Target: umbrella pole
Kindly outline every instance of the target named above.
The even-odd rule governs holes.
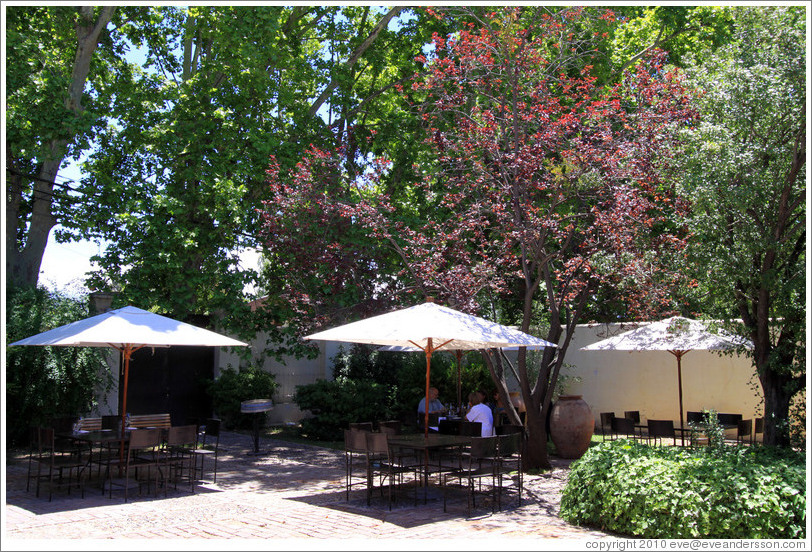
[[[425,392],[424,425],[424,437],[427,438],[428,434],[429,412],[429,400],[430,378],[430,366],[432,351],[432,338],[428,338],[427,346],[425,350],[426,358],[426,375]]]
[[[678,367],[678,382],[679,398],[680,420],[680,425],[682,436],[682,446],[685,447],[684,413],[683,415],[683,392],[682,385],[681,362],[681,357],[688,351],[669,351],[676,356]]]
[[[461,360],[463,352],[459,348],[456,352],[457,362],[457,373],[458,377],[457,386],[457,405],[461,412],[462,408],[461,387]]]
[[[127,402],[129,367],[130,361],[133,350],[132,346],[128,344],[123,347],[122,352],[124,359],[124,381],[121,416],[121,428],[120,437],[121,435],[120,448],[119,468],[121,471],[121,463],[123,462],[124,454],[124,439],[126,425]]]

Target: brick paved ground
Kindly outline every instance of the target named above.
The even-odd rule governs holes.
[[[221,453],[216,483],[202,482],[193,496],[186,488],[170,489],[167,495],[136,497],[125,504],[122,495],[102,496],[97,486],[86,490],[85,498],[60,491],[51,502],[25,490],[27,464],[18,458],[7,459],[2,550],[63,548],[93,549],[95,539],[179,539],[171,547],[181,549],[201,545],[192,539],[243,539],[236,549],[253,548],[293,549],[298,548],[326,549],[326,539],[334,539],[340,549],[412,549],[408,543],[414,539],[451,540],[473,549],[505,549],[553,547],[559,549],[580,548],[591,539],[615,539],[605,533],[569,525],[557,516],[561,488],[568,471],[563,461],[549,474],[525,477],[526,490],[520,507],[513,497],[500,512],[493,514],[488,503],[479,504],[471,518],[466,518],[466,494],[450,495],[448,512],[444,514],[441,497],[415,506],[412,499],[399,500],[389,512],[385,499],[376,496],[368,508],[363,485],[352,491],[348,502],[344,490],[344,452],[274,440],[261,441],[261,455],[254,457],[252,437],[225,431],[221,438]],[[387,546],[379,539],[393,539]],[[437,541],[430,549],[442,548]],[[169,549],[162,542],[157,549]],[[71,539],[86,539],[80,543]]]

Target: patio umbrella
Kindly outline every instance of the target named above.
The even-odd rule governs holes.
[[[44,346],[109,347],[118,350],[124,357],[124,382],[121,414],[122,434],[124,430],[127,410],[127,391],[130,359],[134,352],[144,347],[166,347],[174,345],[201,346],[248,346],[247,344],[220,334],[131,306],[126,306],[49,330],[10,344],[10,346]]]
[[[555,344],[508,327],[428,301],[423,304],[372,317],[306,336],[305,339],[367,344],[372,345],[414,347],[424,352],[426,356],[426,405],[429,404],[431,357],[434,352],[443,350],[460,351],[507,347],[555,347]],[[427,407],[424,425],[426,436],[428,432],[428,411]]]
[[[692,350],[728,350],[741,347],[752,348],[752,344],[748,340],[721,330],[711,331],[703,322],[678,316],[644,325],[638,328],[581,348],[585,351],[667,351],[676,357],[677,363],[680,418],[680,428],[684,424],[681,360],[686,353]],[[682,437],[684,446],[684,431]]]

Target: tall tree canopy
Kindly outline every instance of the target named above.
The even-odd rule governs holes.
[[[352,181],[358,200],[338,206],[333,194],[321,194],[324,174],[302,169],[288,185],[273,182],[279,198],[269,206],[269,219],[309,210],[345,216],[343,224],[363,226],[400,258],[403,270],[396,275],[397,288],[379,281],[378,293],[416,288],[468,312],[501,305],[497,316],[528,331],[545,332],[545,338],[561,346],[545,352],[539,377],[532,381],[524,354],[519,357],[518,371],[527,411],[528,444],[526,459],[528,467],[548,466],[544,420],[572,333],[600,284],[610,284],[628,297],[624,307],[634,315],[673,308],[668,295],[676,276],[662,269],[665,260],[681,253],[683,229],[668,222],[681,207],[667,178],[669,156],[675,152],[675,130],[695,118],[677,76],[665,69],[659,56],[651,56],[613,86],[597,86],[588,61],[594,51],[580,30],[612,18],[611,12],[595,14],[574,8],[561,10],[505,8],[480,16],[472,12],[460,32],[449,38],[435,34],[434,51],[425,73],[412,82],[429,149],[418,164],[422,177],[409,197],[391,195],[381,183],[388,167],[384,163]],[[333,256],[316,257],[307,271],[301,258],[298,271],[340,272]],[[505,404],[509,404],[506,378],[498,359],[492,359],[492,372]],[[341,167],[323,162],[323,156],[310,155],[301,166]],[[274,248],[280,236],[272,232],[267,246]],[[310,244],[328,252],[336,243]],[[635,292],[646,292],[647,301],[634,301]],[[333,182],[345,176],[334,170]]]
[[[685,133],[692,149],[686,157],[684,187],[693,202],[692,266],[701,271],[697,276],[699,296],[697,300],[709,314],[742,320],[741,333],[752,339],[755,348],[751,351],[765,398],[765,443],[789,445],[789,408],[792,397],[806,386],[806,181],[806,69],[804,9],[797,7],[770,7],[737,9],[735,41],[711,55],[696,56],[689,76],[702,91],[698,106],[703,114],[702,123]]]
[[[78,157],[92,139],[103,122],[110,100],[103,83],[111,78],[117,54],[121,47],[122,35],[109,32],[108,27],[116,11],[115,7],[14,6],[6,10],[6,179],[6,271],[9,283],[24,286],[36,286],[43,255],[51,229],[59,222],[69,223],[66,214],[76,200],[67,188],[56,183],[58,171],[66,159]],[[87,93],[88,83],[96,90],[94,94]]]

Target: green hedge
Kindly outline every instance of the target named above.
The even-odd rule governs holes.
[[[241,414],[241,405],[242,401],[265,398],[273,398],[274,393],[278,386],[274,375],[256,367],[243,367],[238,370],[231,368],[222,370],[220,376],[207,384],[207,391],[211,397],[213,409],[226,428],[251,428],[254,420],[254,414]]]
[[[806,512],[805,454],[769,447],[725,447],[723,451],[682,449],[677,447],[651,447],[626,440],[616,440],[591,447],[582,458],[572,464],[568,482],[563,491],[561,503],[561,516],[570,523],[594,526],[618,533],[648,538],[771,538],[792,539],[805,538]]]
[[[358,381],[342,378],[333,381],[321,380],[309,385],[298,386],[294,400],[301,410],[310,410],[314,417],[302,420],[301,431],[303,435],[322,440],[343,440],[343,431],[352,422],[373,422],[390,419],[393,417],[394,393],[390,387],[366,380]]]

